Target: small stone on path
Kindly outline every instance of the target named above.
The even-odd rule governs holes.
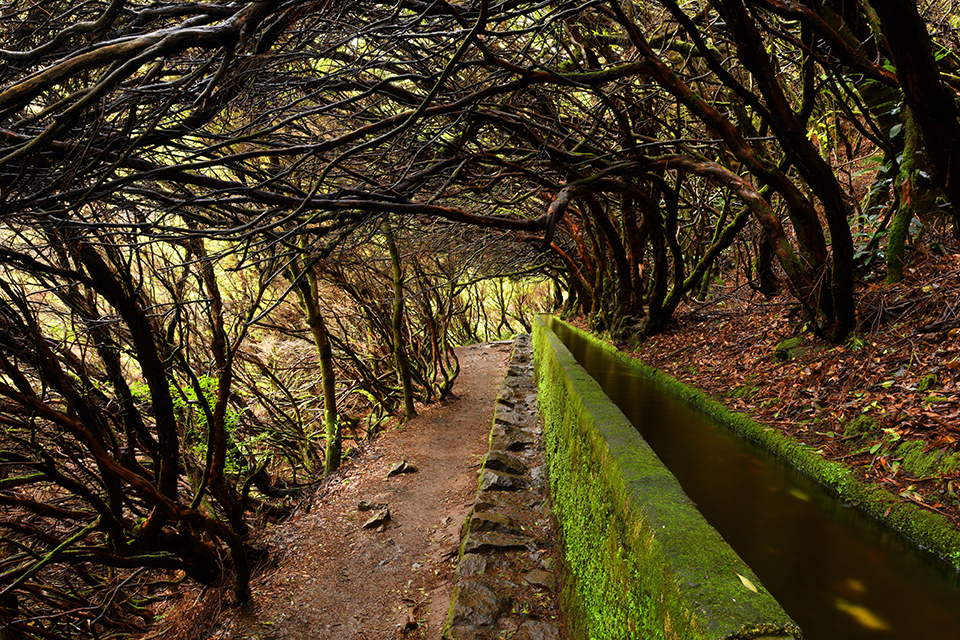
[[[364,523],[362,527],[364,529],[370,529],[382,527],[390,520],[390,514],[389,509],[381,509],[371,518]]]
[[[405,461],[401,461],[394,466],[387,474],[387,478],[389,478],[401,474],[414,473],[418,471],[417,467],[409,464]]]

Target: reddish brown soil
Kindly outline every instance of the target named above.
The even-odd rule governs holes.
[[[480,458],[487,450],[496,394],[505,375],[511,344],[496,343],[467,346],[457,350],[462,369],[450,400],[420,409],[420,415],[365,446],[360,456],[348,462],[317,494],[298,508],[298,514],[262,533],[262,541],[270,548],[272,568],[261,570],[252,582],[253,600],[238,610],[226,606],[227,591],[203,594],[185,592],[170,616],[174,626],[156,630],[150,637],[183,640],[195,638],[252,639],[376,640],[439,638],[449,603],[459,541],[459,529],[476,496]],[[377,512],[361,510],[361,501],[386,504],[391,517],[382,531],[362,527]],[[402,460],[418,470],[386,478],[389,471]]]

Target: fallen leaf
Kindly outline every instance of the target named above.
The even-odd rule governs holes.
[[[758,589],[755,586],[749,579],[740,574],[735,572],[741,581],[747,588],[756,593],[759,593]]]
[[[890,632],[892,629],[888,623],[868,609],[860,605],[852,603],[842,598],[837,598],[836,603],[836,608],[841,611],[850,615],[859,624],[867,629]]]

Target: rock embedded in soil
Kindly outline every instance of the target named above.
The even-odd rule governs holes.
[[[506,534],[494,532],[480,532],[469,534],[463,548],[464,554],[475,553],[483,553],[495,551],[525,550],[536,546],[534,540],[527,536]]]
[[[471,533],[488,532],[496,532],[516,535],[520,535],[522,531],[521,526],[508,516],[503,514],[489,513],[474,513],[469,520],[469,528]]]
[[[471,578],[460,581],[455,589],[456,603],[453,609],[453,627],[465,623],[472,626],[491,627],[495,626],[499,617],[509,611],[511,603],[508,599],[500,595],[483,581]]]
[[[509,473],[516,475],[522,475],[527,471],[527,467],[525,463],[517,457],[508,454],[502,451],[491,450],[482,458],[483,468]]]
[[[390,519],[390,514],[389,509],[381,509],[372,517],[365,522],[362,526],[363,529],[374,529],[385,525]]]
[[[476,554],[468,554],[463,557],[457,565],[456,576],[458,580],[485,574],[490,564],[489,560],[484,556]]]
[[[387,478],[402,474],[413,473],[418,471],[417,467],[409,464],[405,461],[401,461],[394,466],[387,474]]]
[[[525,580],[532,585],[544,588],[552,592],[556,590],[556,579],[552,572],[540,569],[535,569],[524,576]]]
[[[518,404],[511,409],[501,409],[498,407],[494,422],[499,425],[510,426],[524,430],[535,430],[538,418],[538,414],[534,412],[523,410],[524,405]]]
[[[533,445],[536,439],[535,435],[529,433],[519,428],[506,424],[495,424],[492,431],[491,440],[491,449],[505,451],[519,451]]]
[[[478,493],[474,508],[474,512],[486,512],[511,506],[511,504],[502,493],[493,491],[482,491]]]
[[[522,624],[518,632],[514,637],[514,640],[561,640],[560,628],[555,623],[540,621],[528,620]]]

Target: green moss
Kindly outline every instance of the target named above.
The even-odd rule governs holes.
[[[905,471],[917,476],[927,476],[931,473],[934,463],[933,457],[923,454],[924,442],[918,440],[903,443],[897,450],[897,455],[903,458],[902,466]]]
[[[852,470],[841,463],[825,460],[810,448],[804,446],[773,428],[764,426],[740,414],[732,412],[719,402],[636,359],[626,356],[613,346],[571,327],[576,331],[604,350],[629,363],[671,393],[686,400],[737,433],[755,442],[811,477],[837,495],[843,502],[852,504],[960,570],[960,534],[945,517],[900,499],[880,487],[859,481]],[[950,464],[957,464],[960,469],[960,460]]]
[[[797,349],[803,345],[805,339],[803,336],[797,336],[784,340],[777,345],[774,350],[774,357],[782,361],[790,360],[793,356],[790,352]]]
[[[918,392],[924,392],[932,388],[937,385],[938,381],[938,376],[934,373],[924,375],[918,382],[917,389]]]
[[[875,418],[862,414],[855,417],[844,426],[844,436],[850,436],[859,435],[873,432],[879,430],[879,424]]]
[[[947,452],[942,449],[935,449],[924,453],[925,441],[916,440],[903,443],[897,450],[896,455],[903,458],[901,467],[909,473],[918,477],[926,477],[942,475],[948,475],[960,468],[960,454]]]
[[[758,392],[758,388],[752,385],[742,385],[730,391],[728,395],[732,398],[751,399],[755,397]]]
[[[755,379],[755,374],[751,374],[746,377],[744,384],[734,388],[728,392],[728,396],[732,398],[752,399],[756,397],[759,391],[758,387],[752,383]]]

